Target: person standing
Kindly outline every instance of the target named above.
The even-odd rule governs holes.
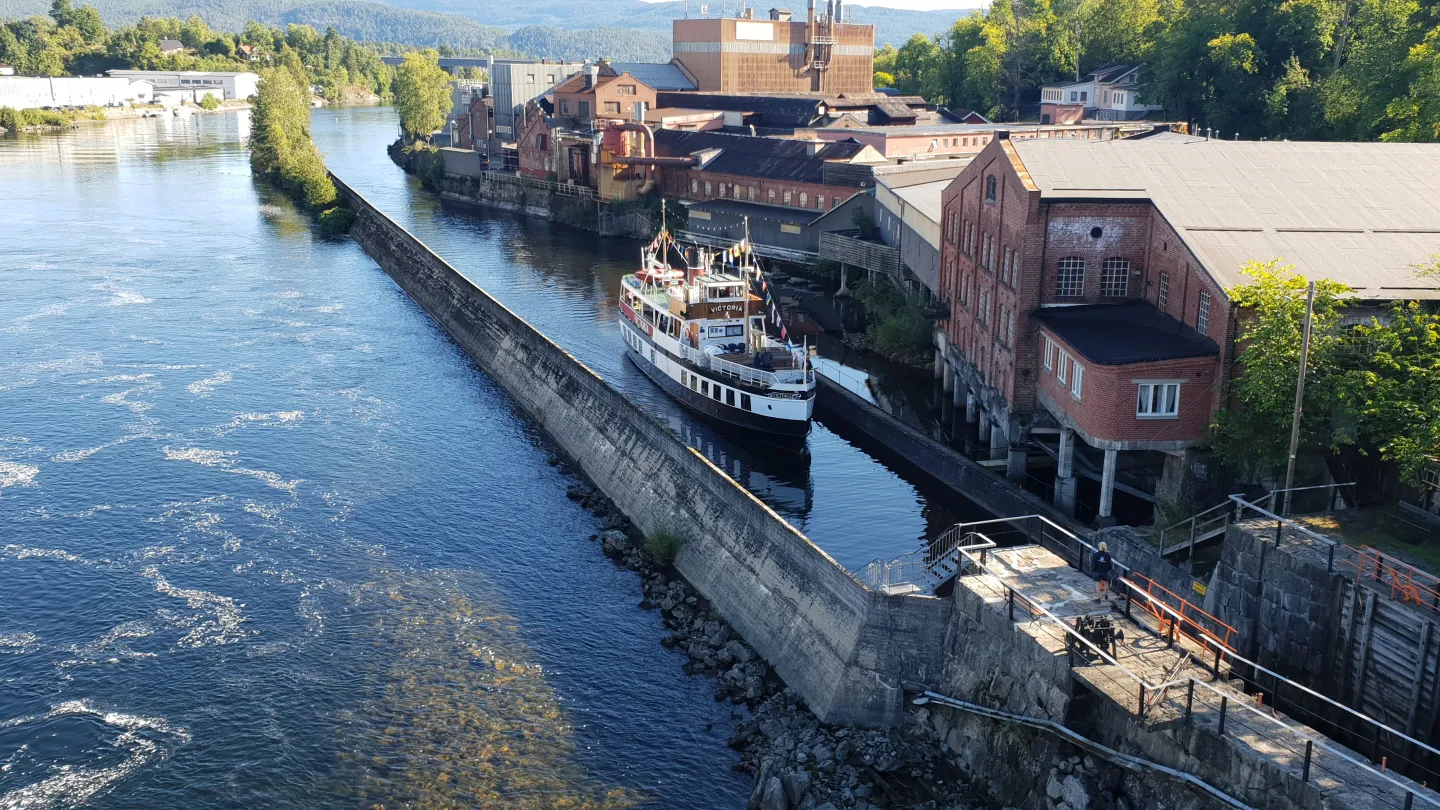
[[[1092,556],[1092,571],[1096,581],[1097,600],[1102,598],[1108,601],[1110,597],[1110,585],[1109,580],[1114,564],[1106,542],[1101,542],[1097,550]]]

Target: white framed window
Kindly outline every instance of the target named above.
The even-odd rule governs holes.
[[[722,198],[727,195],[727,184],[723,182],[718,184],[718,196]]]
[[[981,262],[983,267],[988,270],[991,268],[991,239],[990,234],[986,233],[982,235],[982,247]]]
[[[792,191],[786,190],[783,194],[783,204],[787,206],[791,205],[792,201]]]
[[[1084,367],[1077,362],[1074,364],[1070,388],[1071,396],[1078,401],[1082,399]]]
[[[1043,368],[1047,371],[1053,371],[1054,365],[1054,357],[1056,346],[1049,336],[1043,336]]]
[[[1163,271],[1159,274],[1158,289],[1157,306],[1162,312],[1167,311],[1169,286],[1169,275],[1167,271]]]
[[[1077,257],[1067,257],[1059,260],[1058,264],[1057,285],[1057,297],[1078,297],[1083,295],[1084,289],[1085,259]]]
[[[711,196],[712,192],[712,185],[711,181],[706,181],[704,185],[704,192],[707,197]]]
[[[1170,418],[1178,418],[1178,403],[1180,383],[1168,381],[1137,381],[1138,387],[1136,411],[1137,418],[1159,419]]]
[[[1107,297],[1125,297],[1128,293],[1128,284],[1130,273],[1130,264],[1127,259],[1119,258],[1107,258],[1102,264],[1101,289],[1101,295]]]
[[[802,191],[799,196],[799,204],[802,209],[808,207],[808,193]]]
[[[1197,330],[1203,334],[1208,334],[1208,324],[1211,298],[1208,292],[1201,292],[1199,298],[1199,307],[1197,317]]]
[[[1056,376],[1058,381],[1063,384],[1067,383],[1068,379],[1068,369],[1071,359],[1067,352],[1057,348]]]

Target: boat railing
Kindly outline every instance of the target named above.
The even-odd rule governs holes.
[[[701,368],[710,368],[711,356],[701,351],[681,343],[680,348],[682,351],[684,359],[692,363]]]
[[[742,381],[769,387],[780,385],[797,385],[813,381],[813,374],[801,369],[779,370],[773,371],[758,369],[742,364],[710,356],[710,368],[714,371],[738,378]]]

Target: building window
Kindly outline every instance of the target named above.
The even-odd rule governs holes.
[[[692,195],[698,194],[698,179],[691,178],[690,189]]]
[[[636,96],[636,86],[632,84],[623,84],[617,86],[616,94],[620,96]]]
[[[996,202],[997,196],[997,178],[993,175],[988,175],[986,183],[986,202],[992,204]]]
[[[606,113],[609,114],[619,115],[621,111],[621,106],[620,102],[616,101],[614,102],[604,102],[604,108]]]
[[[1059,259],[1057,281],[1057,297],[1078,297],[1083,295],[1084,289],[1085,263],[1084,259],[1077,257],[1068,257]]]
[[[740,200],[742,197],[742,191],[741,187],[736,183],[732,188],[732,195],[736,200]]]
[[[791,205],[792,199],[792,191],[786,190],[783,195],[783,204],[787,206]]]
[[[538,134],[534,136],[535,142],[535,149],[543,151],[545,148],[545,136],[542,134]]]
[[[1054,355],[1056,347],[1053,341],[1047,336],[1043,336],[1043,367],[1045,371],[1053,371],[1054,365]]]
[[[753,186],[749,186],[747,189],[748,200],[751,201],[755,200],[757,196],[757,189]]]
[[[1071,359],[1067,352],[1057,348],[1056,355],[1056,376],[1058,381],[1062,384],[1067,383],[1068,367],[1071,361]]]
[[[770,204],[774,204],[776,197],[776,193],[774,189],[768,189],[767,192],[767,200]]]
[[[590,107],[590,102],[582,100],[578,102],[579,117],[583,119],[587,119],[591,118]]]
[[[804,192],[800,192],[799,199],[800,207],[804,208],[808,207],[808,194]]]
[[[1128,260],[1121,258],[1108,258],[1102,264],[1101,295],[1108,297],[1125,297],[1128,293],[1128,283],[1130,272],[1130,264]]]
[[[1171,382],[1143,382],[1138,385],[1136,416],[1142,418],[1174,418],[1178,416],[1178,395],[1180,384]]]
[[[831,210],[832,210],[840,205],[840,197],[831,197]]]
[[[802,229],[801,229],[800,225],[787,223],[782,223],[780,229],[782,233],[795,234],[800,234]]]
[[[1169,279],[1168,272],[1163,271],[1159,275],[1158,290],[1157,307],[1163,312],[1167,311],[1168,299],[1168,293]]]
[[[556,81],[555,74],[547,74],[547,83],[550,85],[554,85]]]
[[[1070,388],[1071,394],[1077,401],[1082,399],[1084,367],[1075,362],[1073,369],[1073,374]]]
[[[1199,298],[1199,306],[1197,318],[1197,330],[1202,334],[1208,334],[1208,322],[1210,310],[1210,296],[1208,292],[1201,292]]]
[[[535,73],[526,73],[526,81],[530,83],[535,83]]]
[[[722,182],[718,184],[718,196],[722,198],[726,196],[727,190],[727,184]]]
[[[823,202],[823,196],[818,194],[815,198],[815,210],[823,210],[824,207]]]
[[[562,99],[559,103],[559,111],[562,116],[569,116],[571,113],[571,103],[569,99]]]
[[[1078,91],[1070,91],[1070,101],[1075,102],[1078,98]]]

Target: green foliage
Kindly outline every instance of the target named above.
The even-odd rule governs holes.
[[[889,280],[881,277],[859,283],[854,288],[856,302],[862,306],[867,321],[866,336],[872,349],[885,356],[901,362],[914,362],[924,359],[933,351],[933,322],[919,312],[917,305]]]
[[[203,109],[208,110],[214,110],[220,107],[220,102],[213,94],[205,94],[202,98],[198,105]]]
[[[1396,302],[1384,322],[1377,318],[1357,327],[1355,340],[1366,349],[1359,367],[1344,372],[1340,382],[1341,401],[1346,411],[1355,417],[1360,440],[1377,448],[1382,458],[1397,464],[1403,478],[1412,483],[1418,483],[1421,472],[1431,460],[1440,456],[1440,314],[1425,310],[1416,302]]]
[[[296,199],[317,213],[329,207],[336,200],[337,192],[326,171],[321,157],[309,134],[310,108],[308,92],[296,79],[291,70],[281,67],[263,71],[253,113],[250,146],[252,171],[285,188]]]
[[[938,45],[922,34],[916,34],[895,54],[893,70],[894,83],[901,93],[907,95],[917,95],[930,99],[939,97],[941,92],[942,52]]]
[[[49,110],[34,108],[19,110],[8,107],[0,107],[0,127],[13,134],[25,127],[65,127],[82,120],[105,120],[104,112],[99,108],[91,106],[80,110]]]
[[[408,53],[395,74],[395,102],[399,115],[402,132],[410,139],[427,139],[443,125],[450,110],[449,75],[437,65],[438,54],[432,50]]]
[[[1243,474],[1258,476],[1277,473],[1287,460],[1305,317],[1307,279],[1294,272],[1291,266],[1280,267],[1278,259],[1267,263],[1249,262],[1241,269],[1252,281],[1229,290],[1230,298],[1242,308],[1241,350],[1237,358],[1241,372],[1226,391],[1236,406],[1216,412],[1211,441],[1221,460]],[[1349,439],[1335,430],[1332,411],[1339,394],[1339,351],[1342,342],[1340,308],[1350,289],[1333,281],[1317,280],[1301,431],[1302,446],[1314,449],[1334,446]]]
[[[343,206],[337,206],[325,210],[318,216],[318,223],[322,234],[329,237],[334,237],[348,234],[356,218],[356,214],[353,209]]]
[[[685,543],[684,537],[677,533],[666,530],[659,530],[646,537],[643,545],[644,551],[657,561],[665,565],[672,565],[678,556]]]
[[[4,129],[7,133],[12,134],[16,133],[23,125],[20,112],[13,108],[5,106],[0,108],[0,129]]]

